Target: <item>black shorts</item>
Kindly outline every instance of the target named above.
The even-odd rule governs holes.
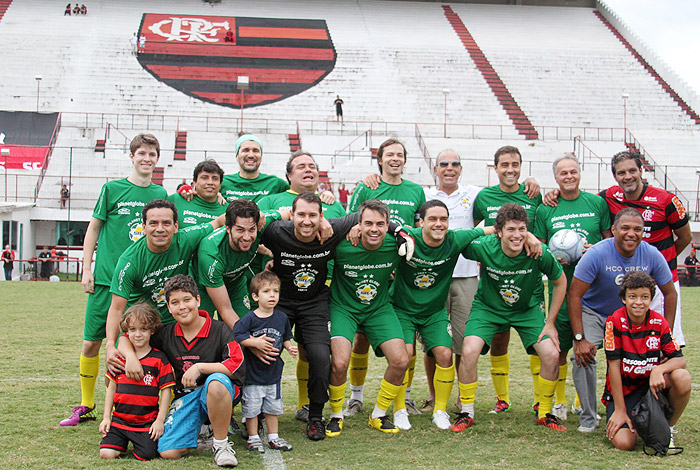
[[[281,299],[277,307],[287,315],[291,325],[294,329],[294,339],[298,344],[319,343],[330,345],[330,322],[329,291],[325,290],[312,299],[299,301],[300,300]]]
[[[642,398],[648,390],[648,386],[643,386],[631,392],[631,393],[624,397],[627,414],[630,419],[632,419],[631,413],[635,406],[640,402]],[[606,419],[609,420],[614,412],[615,408],[614,402],[611,398],[606,407]],[[665,389],[660,392],[668,398],[669,389]],[[624,424],[621,428],[629,428],[628,424]]]
[[[133,442],[133,454],[136,459],[141,460],[151,460],[158,456],[157,447],[157,441],[152,440],[147,428],[143,431],[136,431],[128,430],[117,427],[112,423],[109,432],[102,440],[99,447],[116,450],[120,452],[126,452],[129,442]]]

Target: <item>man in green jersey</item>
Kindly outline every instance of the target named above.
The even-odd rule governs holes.
[[[560,190],[559,205],[552,207],[543,204],[537,207],[534,230],[535,235],[546,244],[557,231],[568,229],[576,231],[584,241],[585,250],[605,238],[611,237],[609,209],[604,199],[599,196],[579,190],[580,178],[580,168],[578,160],[573,154],[567,154],[556,159],[553,163],[554,176]],[[567,420],[567,405],[565,393],[565,384],[568,371],[567,362],[567,353],[572,348],[573,334],[570,323],[567,305],[564,300],[556,322],[560,345],[559,374],[556,390],[555,404],[551,412],[561,420]],[[577,261],[573,263],[562,263],[568,282],[567,289],[571,282]]]
[[[559,263],[545,245],[541,257],[534,259],[527,257],[524,248],[527,231],[528,217],[524,208],[516,203],[507,203],[500,208],[494,223],[497,235],[484,237],[474,241],[464,251],[464,255],[481,263],[480,272],[480,282],[465,330],[462,355],[459,370],[459,385],[462,410],[450,428],[455,432],[462,432],[473,424],[475,395],[477,386],[477,366],[479,355],[487,352],[496,333],[512,327],[516,329],[528,354],[536,353],[541,358],[541,372],[538,378],[542,398],[538,412],[538,424],[554,430],[566,430],[551,413],[552,401],[557,380],[559,351],[555,322],[566,293],[566,278]],[[549,315],[545,322],[544,309],[544,289],[541,274],[547,275],[553,294]]]
[[[213,160],[204,160],[195,167],[193,175],[194,195],[189,201],[177,193],[170,195],[167,199],[174,203],[178,211],[179,228],[185,228],[211,221],[225,212],[227,206],[219,204],[218,197],[224,175],[223,169]]]
[[[89,294],[85,315],[84,336],[80,358],[81,404],[74,408],[70,417],[61,421],[61,426],[74,426],[83,421],[96,419],[95,410],[95,385],[99,371],[99,353],[105,334],[105,326],[111,298],[109,291],[115,266],[119,257],[126,248],[143,236],[141,210],[147,202],[153,199],[167,197],[164,187],[152,183],[152,174],[159,159],[160,149],[158,140],[151,134],[139,134],[130,143],[130,157],[133,167],[127,178],[110,181],[103,185],[84,238],[82,283],[84,291]],[[91,267],[96,245],[97,249],[94,274]]]
[[[535,195],[525,192],[525,184],[519,184],[522,164],[522,158],[518,148],[511,146],[503,146],[496,151],[494,157],[494,168],[500,184],[482,189],[475,199],[473,213],[475,226],[479,224],[482,219],[487,227],[493,225],[498,211],[504,203],[518,203],[525,209],[532,228],[535,218],[536,209],[542,202],[542,197],[539,191],[539,186]],[[509,372],[510,368],[508,350],[508,346],[510,338],[510,328],[494,336],[491,348],[491,373],[497,397],[497,401],[491,412],[498,413],[507,411],[510,407],[509,386]],[[539,358],[535,355],[530,356],[530,367],[533,380],[534,395],[533,406],[539,401],[538,394],[538,378],[540,367]]]
[[[371,175],[356,187],[348,207],[348,213],[356,212],[362,202],[372,199],[377,199],[386,204],[390,209],[390,220],[407,227],[415,225],[418,211],[426,200],[424,191],[420,185],[402,178],[407,156],[407,152],[403,143],[399,139],[391,138],[384,141],[379,147],[377,153],[377,159],[380,175],[378,185],[372,189],[371,180],[377,175]],[[362,331],[358,331],[353,346],[350,368],[351,397],[344,413],[346,417],[353,416],[362,409],[364,384],[368,366],[369,356],[369,342]],[[412,381],[415,364],[415,356],[412,356],[409,368],[409,384],[407,394],[408,405],[410,413],[419,414],[414,402],[410,397],[410,385]]]
[[[262,163],[263,147],[261,140],[256,136],[249,134],[245,134],[238,139],[235,145],[235,157],[239,165],[239,173],[225,176],[221,184],[221,195],[229,202],[239,198],[245,198],[257,202],[265,196],[282,192],[288,189],[289,185],[283,180],[277,176],[261,173],[259,169]]]
[[[159,311],[162,323],[167,324],[175,321],[168,311],[164,291],[164,284],[171,277],[177,274],[187,274],[190,262],[201,240],[224,223],[224,214],[209,223],[187,228],[178,233],[177,210],[173,203],[164,199],[155,199],[145,205],[143,211],[145,239],[130,246],[119,259],[115,268],[110,291],[112,295],[106,323],[106,354],[108,367],[121,367],[116,344],[121,316],[127,307],[139,301],[151,302]]]
[[[387,368],[381,383],[376,405],[369,419],[369,426],[386,433],[396,433],[399,429],[389,421],[386,412],[401,388],[409,360],[402,337],[400,324],[390,302],[389,291],[389,281],[399,258],[394,237],[387,235],[389,223],[389,207],[376,199],[362,202],[359,208],[360,220],[360,243],[356,246],[345,240],[340,242],[335,251],[335,264],[330,294],[331,344],[332,363],[329,390],[330,420],[326,427],[326,436],[333,437],[340,435],[343,427],[342,407],[344,399],[353,340],[358,327],[363,327],[373,348],[387,358]]]

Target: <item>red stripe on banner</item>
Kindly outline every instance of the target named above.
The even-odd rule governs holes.
[[[45,158],[49,151],[49,147],[34,147],[24,146],[2,145],[3,149],[7,148],[11,151],[9,156],[4,155],[0,156],[0,165],[6,169],[21,169],[32,170],[41,169]]]
[[[235,106],[240,106],[240,93],[227,93],[205,92],[192,92],[192,94],[204,98],[209,99],[218,103],[232,104]],[[245,105],[250,105],[272,100],[278,99],[284,95],[278,94],[265,95],[261,94],[245,94]]]
[[[305,39],[316,40],[328,40],[327,30],[321,29],[291,28],[258,27],[240,26],[238,30],[238,37],[265,38]]]
[[[226,44],[203,45],[187,43],[146,42],[146,54],[159,54],[197,56],[232,57],[251,58],[308,60],[334,60],[334,54],[333,49],[282,47],[241,46]]]
[[[239,76],[248,76],[251,82],[258,82],[313,83],[323,76],[326,71],[314,70],[286,69],[266,69],[244,68],[214,67],[181,66],[171,65],[147,65],[148,69],[163,79],[182,79],[224,81],[236,81]]]

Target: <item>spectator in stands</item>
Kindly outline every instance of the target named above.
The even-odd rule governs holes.
[[[70,196],[70,192],[66,185],[64,184],[63,183],[60,193],[60,197],[61,207],[63,210],[66,206],[66,202],[69,200]]]
[[[13,264],[15,259],[15,253],[11,250],[10,245],[6,245],[4,250],[2,253],[1,258],[3,262],[5,277],[5,281],[11,281],[12,279]]]
[[[64,16],[69,15],[67,16],[71,16],[71,5],[72,4],[68,3],[64,12]]]
[[[80,13],[80,6],[76,3],[74,8],[73,9],[73,14],[75,15],[79,15]]]
[[[700,263],[696,257],[696,250],[691,250],[690,254],[685,258],[684,264],[688,266],[687,268],[688,280],[688,286],[693,286],[694,284],[696,272],[697,268],[689,266],[696,266]]]
[[[137,48],[138,38],[135,32],[134,32],[130,38],[129,43],[130,41],[132,55],[136,55],[137,51]]]
[[[224,41],[227,43],[234,43],[234,35],[231,29],[230,28],[226,31]]]
[[[49,251],[48,246],[44,246],[43,250],[38,256],[39,260],[42,260],[39,275],[39,280],[48,280],[52,273],[53,267],[53,262]]]
[[[87,8],[85,4],[82,4],[80,10],[81,15],[87,15]]]
[[[139,39],[139,53],[144,52],[145,52],[146,39],[145,34],[141,34],[140,38]]]
[[[350,191],[345,188],[345,184],[343,183],[342,182],[338,190],[339,200],[339,201],[343,208],[347,210],[348,197],[351,193]]]
[[[337,122],[344,122],[343,119],[343,111],[342,106],[344,103],[342,99],[341,99],[339,95],[337,95],[337,97],[334,103],[336,110],[336,118]]]

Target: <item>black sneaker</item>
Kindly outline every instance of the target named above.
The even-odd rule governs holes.
[[[307,424],[307,436],[310,440],[314,441],[318,441],[323,440],[326,436],[325,429],[325,425],[321,418],[310,418]]]
[[[327,437],[336,437],[340,435],[343,428],[343,418],[334,417],[330,419],[325,431]]]

